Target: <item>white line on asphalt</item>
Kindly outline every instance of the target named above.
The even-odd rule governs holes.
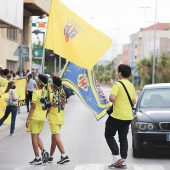
[[[43,170],[47,167],[46,166],[40,165],[28,165],[26,166],[21,166],[14,169],[15,170],[33,170],[31,169],[39,170]]]
[[[84,165],[80,165],[76,166],[74,170],[104,170],[104,165],[88,164]]]
[[[132,165],[134,166],[134,170],[164,170],[164,167],[160,165]]]

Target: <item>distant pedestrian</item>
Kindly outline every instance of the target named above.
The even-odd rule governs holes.
[[[2,125],[4,121],[8,118],[8,117],[11,112],[11,120],[10,135],[12,136],[14,135],[15,125],[16,117],[17,113],[17,109],[18,101],[20,97],[17,97],[15,90],[16,87],[14,82],[10,81],[12,82],[9,82],[6,91],[5,89],[5,93],[9,93],[9,99],[6,99],[7,104],[4,116],[0,119],[0,126]]]
[[[52,135],[51,140],[51,146],[50,153],[49,162],[53,162],[53,155],[57,146],[61,154],[61,159],[56,163],[61,164],[62,164],[66,163],[70,161],[68,156],[65,151],[63,144],[60,137],[60,129],[64,122],[64,108],[67,101],[66,95],[62,86],[62,82],[60,78],[55,76],[52,78],[51,87],[53,91],[50,95],[50,102],[52,105],[52,107],[47,110],[48,114],[49,120],[48,120],[50,127]]]
[[[33,75],[31,74],[29,74],[27,78],[26,93],[26,98],[27,112],[29,112],[29,102],[33,101],[32,100],[32,93],[36,90],[38,90],[37,83],[33,78]]]
[[[9,70],[8,69],[4,69],[2,72],[2,75],[0,77],[0,87],[7,87],[8,86],[8,82],[7,77],[9,73]]]
[[[34,151],[35,157],[35,159],[29,163],[32,165],[39,165],[43,163],[47,163],[49,158],[49,154],[44,148],[43,143],[39,136],[43,128],[44,124],[46,120],[46,114],[47,110],[46,103],[47,94],[46,88],[48,80],[46,76],[39,74],[37,82],[38,90],[35,90],[32,95],[32,101],[31,106],[26,122],[27,132],[29,132],[31,133],[32,145]],[[39,147],[41,150],[42,160],[39,154]]]
[[[113,111],[106,121],[105,133],[105,137],[108,145],[111,151],[113,156],[113,160],[109,168],[126,168],[126,161],[128,148],[127,133],[128,135],[129,126],[133,117],[132,111],[132,107],[130,103],[126,93],[121,83],[116,81],[113,85],[109,99],[111,103],[112,101],[113,103]],[[131,74],[131,70],[130,66],[122,64],[121,63],[118,67],[118,76],[120,80],[125,86],[126,87],[131,99],[133,104],[137,103],[136,102],[136,94],[134,86],[130,83],[128,79]],[[118,135],[120,144],[120,155],[119,152],[119,148],[117,142],[116,142],[114,137],[116,134],[117,131]]]

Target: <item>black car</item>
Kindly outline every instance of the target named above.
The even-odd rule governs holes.
[[[145,85],[138,98],[134,113],[134,118],[132,121],[131,127],[132,133],[132,137],[133,157],[143,157],[146,153],[161,152],[166,153],[170,152],[170,83],[161,83],[159,84]]]
[[[74,91],[66,86],[63,85],[63,88],[66,94],[67,99],[68,98],[73,95],[75,95]]]

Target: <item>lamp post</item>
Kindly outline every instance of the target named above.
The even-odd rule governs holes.
[[[45,58],[45,51],[44,44],[45,32],[43,32],[39,30],[35,30],[31,33],[37,34],[35,35],[42,34],[43,34],[43,48],[42,61],[42,68],[41,73],[44,74]]]
[[[154,50],[153,63],[152,76],[152,84],[156,83],[155,82],[155,67],[156,53],[156,30],[157,16],[157,0],[156,0],[155,11],[155,19],[154,32]]]
[[[145,9],[149,8],[151,7],[146,6],[144,7],[139,7],[143,9],[144,9],[144,22],[143,35],[143,42],[142,40],[143,45],[141,46],[143,46],[142,51],[142,58],[144,58],[144,46],[145,32]]]
[[[54,57],[54,76],[56,76],[56,66],[57,64],[56,59],[56,55],[53,53],[48,56],[53,57]]]
[[[19,74],[21,77],[22,73],[23,65],[23,61],[22,60],[24,56],[23,52],[24,42],[24,30],[25,26],[29,24],[31,22],[35,20],[36,19],[34,19],[30,21],[26,23],[25,22],[23,29],[21,31],[21,45],[22,43],[20,51],[21,51],[21,52],[19,60]],[[38,17],[38,18],[42,19],[48,16],[46,14],[42,14],[42,15]]]
[[[116,51],[115,49],[116,53],[116,57],[117,57],[118,51],[118,36],[119,30],[122,28],[115,28],[113,29],[117,31],[116,44]]]

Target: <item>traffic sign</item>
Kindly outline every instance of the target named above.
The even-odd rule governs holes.
[[[33,55],[34,59],[42,59],[43,51],[43,49],[33,49],[32,53],[33,51]]]
[[[25,47],[23,43],[21,42],[15,51],[13,55],[16,56],[17,56],[21,57],[22,54],[22,58],[23,57],[29,57],[29,47]]]

